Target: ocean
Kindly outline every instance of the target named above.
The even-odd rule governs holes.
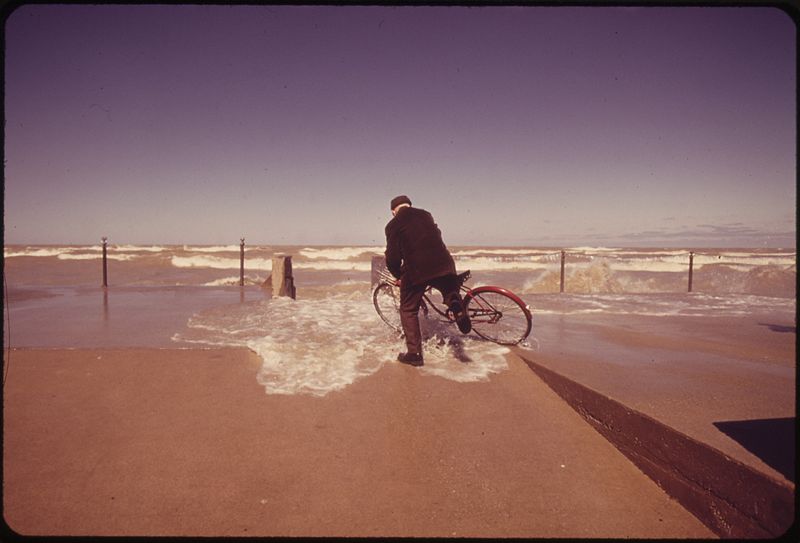
[[[4,246],[4,271],[7,305],[4,314],[6,346],[44,348],[137,347],[180,348],[244,347],[258,354],[263,362],[257,378],[267,393],[323,395],[342,388],[392,362],[405,345],[376,315],[371,300],[371,268],[373,256],[383,255],[383,246],[245,246],[244,287],[240,287],[240,246],[134,245],[107,245],[107,289],[102,288],[102,246]],[[533,310],[533,331],[522,348],[538,350],[555,318],[559,320],[618,315],[653,318],[728,317],[762,314],[792,323],[796,310],[796,253],[794,249],[701,249],[692,254],[692,292],[688,292],[690,250],[586,247],[563,248],[450,247],[459,271],[471,270],[470,287],[492,284],[515,291]],[[426,364],[420,371],[456,381],[482,380],[505,368],[508,349],[460,333],[432,319],[424,323]],[[261,285],[269,279],[274,254],[291,255],[297,299],[275,298]],[[563,294],[561,279],[562,250],[564,266]]]

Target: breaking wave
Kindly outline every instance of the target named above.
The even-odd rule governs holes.
[[[564,250],[565,291],[576,293],[602,293],[681,292],[687,289],[690,253],[684,250],[574,247]],[[740,293],[782,297],[795,297],[796,252],[792,250],[766,249],[699,250],[693,254],[694,289],[713,293]],[[189,245],[120,245],[108,246],[108,259],[115,262],[114,276],[132,278],[148,274],[148,281],[161,281],[165,284],[228,285],[230,280],[219,277],[219,271],[238,270],[240,266],[240,245],[193,246]],[[473,284],[498,283],[528,294],[558,292],[561,285],[561,250],[528,248],[471,247],[452,249],[458,270],[473,270]],[[370,274],[373,257],[382,255],[384,248],[379,246],[309,247],[276,247],[252,245],[245,248],[245,270],[269,274],[272,269],[272,258],[278,251],[292,256],[292,268],[302,273],[315,274],[314,283],[326,281],[324,274]],[[47,260],[48,265],[36,269],[37,277],[46,272],[56,277],[60,272],[58,261],[90,262],[101,258],[102,248],[98,245],[81,246],[4,246],[4,257],[11,260],[21,257]],[[71,271],[63,277],[75,277]],[[147,269],[159,271],[151,274]]]

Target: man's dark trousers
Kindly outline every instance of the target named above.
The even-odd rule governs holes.
[[[432,286],[440,291],[448,307],[457,301],[462,301],[459,292],[460,285],[456,274],[439,277],[417,285],[407,285],[401,282],[400,297],[400,312],[401,324],[404,332],[408,352],[422,354],[422,340],[418,314],[423,294],[428,286]]]

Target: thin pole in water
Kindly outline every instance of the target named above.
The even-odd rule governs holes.
[[[240,251],[240,283],[239,281],[240,286],[244,286],[244,256],[245,238],[241,238]]]
[[[107,278],[107,237],[102,237],[102,261],[103,281],[102,286],[106,289],[108,285]]]

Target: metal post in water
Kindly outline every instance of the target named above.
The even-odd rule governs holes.
[[[565,252],[563,249],[561,252],[560,275],[560,293],[564,293],[565,281]]]
[[[106,289],[108,285],[107,278],[107,237],[102,237],[102,261],[103,281],[102,286]]]
[[[689,269],[688,288],[688,292],[691,293],[692,292],[693,282],[693,262],[694,252],[690,252],[689,255]]]
[[[240,280],[239,285],[244,287],[244,254],[245,238],[241,238],[240,251]]]

